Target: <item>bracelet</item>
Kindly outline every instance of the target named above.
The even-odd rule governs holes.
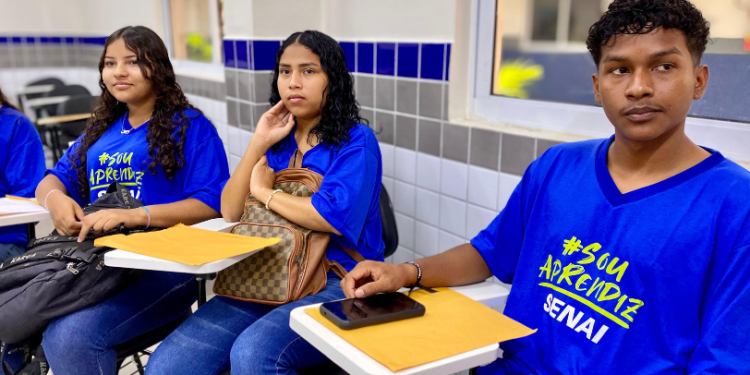
[[[140,206],[147,212],[148,218],[148,222],[146,228],[149,228],[150,226],[151,218],[150,211],[145,207],[147,206]]]
[[[52,189],[54,190],[49,191],[45,198],[44,203],[44,208],[48,210],[47,205],[47,200],[51,193],[57,191],[63,193],[61,190],[57,189]]]
[[[270,194],[266,202],[265,206],[266,210],[270,210],[269,205],[270,202],[274,195],[275,194],[279,192],[283,192],[283,190],[281,189],[276,189]]]
[[[418,273],[416,282],[412,288],[418,286],[420,286],[421,288],[420,282],[422,277],[422,273],[421,266],[417,263],[414,261],[409,261],[404,263],[405,264],[409,264],[414,265],[417,269]]]

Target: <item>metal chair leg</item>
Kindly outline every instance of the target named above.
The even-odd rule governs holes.
[[[132,355],[137,368],[139,374],[141,375],[145,375],[145,369],[141,361],[139,353],[136,353]]]

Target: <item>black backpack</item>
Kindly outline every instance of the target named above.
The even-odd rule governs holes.
[[[48,236],[36,240],[25,254],[0,263],[0,340],[2,344],[0,354],[0,364],[4,355],[18,349],[24,351],[27,364],[32,364],[30,360],[38,350],[41,333],[54,320],[94,305],[106,299],[127,284],[127,277],[136,271],[124,268],[111,268],[104,265],[104,254],[113,249],[93,246],[95,238],[120,233],[134,233],[144,229],[129,230],[121,225],[109,232],[96,235],[90,233],[83,242],[77,243],[77,237],[62,236],[55,231]],[[132,209],[145,205],[140,201],[133,198],[128,190],[117,183],[112,183],[105,194],[82,209],[86,215],[105,209]]]

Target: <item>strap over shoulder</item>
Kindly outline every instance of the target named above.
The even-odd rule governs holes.
[[[290,159],[289,163],[288,168],[302,168],[303,156],[303,154],[297,149]]]

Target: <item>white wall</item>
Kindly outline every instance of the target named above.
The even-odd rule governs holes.
[[[315,29],[326,33],[335,39],[344,40],[422,41],[431,41],[450,42],[454,39],[456,0],[284,0],[224,0],[224,22],[226,38],[265,38],[282,39],[294,32],[309,29]]]
[[[107,36],[119,28],[130,25],[142,25],[150,28],[163,37],[164,33],[162,6],[162,0],[129,0],[125,2],[118,0],[0,0],[0,35],[30,35],[79,36],[83,35],[100,36]]]

